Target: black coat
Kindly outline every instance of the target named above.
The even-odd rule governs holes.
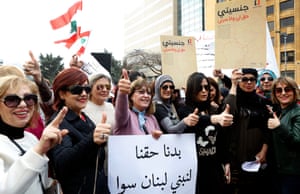
[[[68,129],[69,133],[63,138],[62,143],[52,149],[49,154],[50,159],[55,171],[56,177],[60,183],[64,194],[77,194],[81,193],[88,194],[93,193],[96,167],[98,168],[96,193],[108,193],[107,184],[107,180],[104,173],[103,167],[105,156],[104,146],[99,146],[93,142],[93,132],[95,128],[95,124],[85,115],[86,121],[84,121],[76,114],[71,110],[69,110],[59,127],[61,129]],[[57,113],[52,116],[49,122],[56,116]],[[96,164],[97,157],[99,157],[98,166]]]

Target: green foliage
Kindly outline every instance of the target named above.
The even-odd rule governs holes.
[[[52,54],[46,54],[46,56],[45,56],[42,54],[40,54],[39,59],[39,61],[41,65],[40,67],[43,77],[50,81],[51,85],[53,81],[53,80],[58,73],[64,69],[64,65],[62,62],[63,58],[59,56],[55,57],[54,58]]]
[[[115,60],[114,56],[113,58],[112,56],[111,72],[112,82],[115,84],[117,84],[121,76],[122,68],[121,61]]]

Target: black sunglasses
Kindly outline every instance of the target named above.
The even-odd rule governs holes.
[[[263,82],[266,80],[269,81],[273,81],[274,80],[273,77],[263,77],[259,80]]]
[[[175,86],[173,85],[165,85],[161,87],[163,90],[167,90],[169,87],[170,90],[174,90],[175,88]]]
[[[244,77],[240,80],[243,82],[250,82],[248,81],[252,82],[256,82],[256,78],[250,77],[251,78]]]
[[[206,91],[209,91],[210,87],[209,89],[209,85],[200,85],[199,91],[203,91],[204,88]]]
[[[73,85],[69,87],[68,86],[67,91],[68,91],[72,94],[74,95],[78,95],[82,94],[83,90],[88,94],[91,92],[91,87],[89,86]]]
[[[8,108],[16,108],[21,102],[23,100],[27,106],[32,106],[36,104],[37,104],[38,99],[37,95],[33,94],[27,94],[22,98],[17,95],[8,95],[3,98],[2,101]]]

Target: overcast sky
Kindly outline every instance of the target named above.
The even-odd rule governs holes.
[[[1,27],[0,42],[0,58],[7,64],[22,63],[29,59],[28,52],[31,49],[37,58],[40,53],[45,54],[53,53],[55,56],[59,55],[66,59],[63,61],[68,61],[72,53],[61,44],[54,44],[53,41],[57,38],[49,23],[50,20],[66,12],[67,10],[77,0],[8,0],[0,2],[0,23]],[[92,31],[88,44],[86,52],[103,52],[104,47],[116,57],[119,61],[123,56],[123,14],[134,8],[140,0],[132,0],[128,1],[118,0],[83,0],[83,10],[82,14],[84,15],[85,27]]]

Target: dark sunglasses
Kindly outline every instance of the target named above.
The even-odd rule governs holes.
[[[256,78],[250,77],[251,78],[244,77],[240,80],[243,82],[250,82],[248,81],[252,82],[256,82]]]
[[[286,93],[287,93],[291,92],[295,89],[291,87],[286,87],[284,88],[275,88],[275,92],[276,94],[280,94],[284,91]]]
[[[104,90],[104,87],[106,90],[110,90],[111,88],[111,86],[107,84],[105,85],[100,85],[102,84],[96,86],[97,91],[98,90]]]
[[[263,82],[266,80],[269,81],[273,81],[274,80],[273,77],[263,77],[259,80]]]
[[[199,91],[203,91],[204,88],[207,92],[208,91],[210,90],[209,85],[200,85]]]
[[[161,87],[163,90],[167,90],[169,87],[170,90],[174,90],[175,88],[175,86],[173,85],[165,85]]]
[[[37,95],[33,94],[27,94],[22,98],[17,95],[8,95],[3,98],[2,101],[8,108],[16,108],[21,102],[23,100],[27,106],[32,106],[36,104],[37,104],[38,99]]]
[[[83,90],[88,94],[91,92],[91,87],[89,86],[74,85],[72,85],[74,86],[69,86],[71,87],[67,88],[67,92],[68,90],[71,94],[75,95],[79,95],[82,94]]]

